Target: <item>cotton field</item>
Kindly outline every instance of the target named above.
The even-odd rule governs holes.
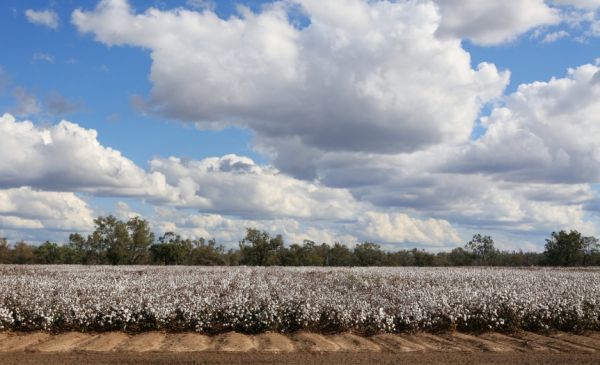
[[[0,266],[0,326],[5,330],[76,330],[89,331],[122,330],[135,332],[148,330],[191,331],[215,333],[233,330],[248,333],[270,331],[289,332],[303,329],[328,333],[349,330],[362,333],[455,329],[476,331],[525,329],[532,330],[557,329],[575,331],[600,328],[600,270],[594,269],[416,268],[306,268],[210,267]]]

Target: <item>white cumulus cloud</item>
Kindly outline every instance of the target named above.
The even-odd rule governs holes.
[[[25,16],[30,23],[47,27],[56,30],[59,26],[59,16],[55,11],[51,10],[39,10],[27,9],[25,12]]]

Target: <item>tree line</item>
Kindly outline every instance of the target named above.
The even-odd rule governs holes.
[[[296,243],[286,246],[281,235],[273,236],[265,231],[248,228],[237,249],[226,249],[214,239],[189,239],[169,231],[157,239],[147,221],[138,217],[123,221],[111,216],[95,218],[95,230],[86,237],[78,233],[70,234],[68,243],[61,245],[48,241],[38,246],[28,244],[22,241],[9,245],[6,239],[0,239],[0,264],[71,264],[94,265],[221,265],[234,266],[238,265],[259,266],[600,266],[600,244],[597,238],[584,236],[576,230],[553,232],[546,241],[545,252],[502,251],[495,248],[493,239],[489,236],[477,234],[463,246],[447,252],[433,253],[418,249],[391,251],[384,251],[379,244],[368,242],[359,243],[352,248],[339,243],[329,244],[305,240],[300,244]]]

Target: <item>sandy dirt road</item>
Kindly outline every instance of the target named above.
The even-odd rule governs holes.
[[[116,332],[94,334],[73,332],[52,335],[40,332],[28,333],[0,333],[0,365],[33,364],[178,364],[185,365],[210,364],[424,364],[600,364],[600,333],[588,333],[581,335],[559,332],[544,335],[528,332],[520,332],[509,335],[497,333],[489,333],[478,335],[459,333],[430,334],[426,333],[399,335],[382,334],[369,337],[362,337],[349,333],[329,335],[301,332],[288,335],[269,333],[251,336],[232,332],[210,337],[192,333],[172,333],[151,332],[134,335]]]

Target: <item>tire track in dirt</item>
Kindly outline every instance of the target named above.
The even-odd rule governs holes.
[[[214,338],[210,350],[214,351],[225,352],[248,352],[256,349],[256,345],[254,341],[253,336],[250,336],[235,332],[230,332],[224,334],[218,335]]]
[[[357,352],[380,352],[382,347],[367,338],[363,337],[350,333],[344,333],[342,334],[334,335],[330,337],[330,340],[337,344],[341,349],[342,351]]]
[[[281,354],[297,352],[314,353],[402,353],[425,352],[464,353],[569,353],[596,354],[600,353],[600,333],[575,334],[563,332],[555,332],[543,334],[521,331],[512,334],[486,333],[478,335],[456,332],[436,334],[427,333],[405,334],[381,334],[365,337],[350,333],[327,335],[305,332],[299,332],[285,335],[269,332],[256,335],[248,335],[232,332],[211,336],[194,333],[172,333],[152,332],[130,335],[120,332],[111,332],[95,334],[88,333],[70,332],[53,335],[41,332],[22,333],[0,332],[0,352],[65,353],[200,353],[264,353]]]
[[[570,352],[589,353],[593,353],[597,351],[592,348],[587,347],[581,343],[575,344],[559,339],[530,332],[522,331],[514,334],[515,337],[532,343],[546,347],[552,348],[561,352]]]
[[[497,341],[491,341],[484,338],[468,334],[456,332],[456,333],[447,334],[439,336],[449,340],[450,342],[455,343],[460,346],[466,347],[469,346],[474,348],[481,352],[511,352],[515,350],[510,347],[506,345],[501,342]]]
[[[425,351],[426,347],[416,342],[411,341],[399,335],[385,334],[381,334],[370,337],[370,339],[385,349],[392,352],[404,352]]]
[[[551,335],[552,338],[556,338],[574,345],[583,345],[600,352],[600,339],[597,339],[569,333],[563,332],[558,332]]]
[[[167,339],[162,347],[162,351],[169,352],[192,352],[205,351],[209,349],[211,345],[211,340],[209,336],[193,333],[185,333],[181,334],[171,334],[167,335]]]
[[[22,351],[41,342],[45,341],[51,337],[49,334],[45,333],[38,332],[34,332],[34,333],[16,334],[9,335],[5,338],[0,341],[0,352],[15,352]]]
[[[85,342],[81,343],[77,346],[76,350],[80,351],[91,352],[108,352],[116,350],[120,346],[129,340],[130,336],[123,333],[115,332],[109,333],[101,333]]]
[[[136,335],[131,337],[121,345],[116,347],[114,351],[129,352],[144,352],[159,351],[166,339],[166,334],[158,332],[149,332]]]
[[[27,348],[29,351],[44,352],[70,352],[78,348],[78,344],[88,341],[94,337],[93,335],[75,332],[70,332],[68,333],[60,334],[55,336],[51,336],[45,341],[40,342],[31,346]]]
[[[254,339],[257,346],[258,351],[263,352],[281,353],[282,352],[293,352],[297,350],[296,346],[293,341],[289,338],[281,334],[268,332],[263,334],[256,335]]]
[[[299,351],[320,352],[336,352],[343,348],[328,337],[317,333],[300,332],[292,335],[292,339],[296,344]]]

